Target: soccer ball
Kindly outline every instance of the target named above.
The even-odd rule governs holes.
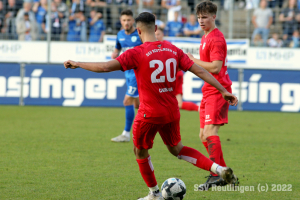
[[[166,200],[182,200],[184,197],[186,193],[186,187],[183,181],[177,178],[170,178],[163,182],[161,189],[163,198]]]

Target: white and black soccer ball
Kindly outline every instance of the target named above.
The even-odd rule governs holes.
[[[186,193],[186,187],[183,181],[177,178],[169,178],[163,183],[161,189],[163,198],[166,200],[182,200],[184,197]]]

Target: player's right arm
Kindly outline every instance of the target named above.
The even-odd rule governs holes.
[[[224,62],[220,60],[216,60],[211,62],[206,62],[199,59],[194,58],[192,54],[191,53],[187,53],[188,57],[195,63],[200,66],[204,68],[208,71],[215,74],[218,74],[221,70],[223,63]]]
[[[117,60],[113,60],[106,62],[77,62],[70,60],[64,62],[64,65],[66,69],[68,68],[72,69],[81,68],[90,71],[100,73],[105,72],[109,72],[118,70],[122,70],[122,68],[120,62]]]
[[[112,59],[116,59],[119,55],[121,51],[122,47],[119,41],[118,35],[120,34],[117,35],[117,36],[115,48],[113,52],[111,57]]]
[[[111,57],[112,59],[116,59],[119,55],[121,51],[121,49],[117,49],[115,48],[113,52]]]
[[[236,97],[227,91],[212,75],[206,70],[198,65],[194,63],[189,69],[189,71],[193,73],[204,81],[216,88],[222,95],[225,100],[231,105],[232,105],[236,106],[238,102],[237,97]]]

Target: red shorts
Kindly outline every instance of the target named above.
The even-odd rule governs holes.
[[[181,140],[180,131],[180,125],[179,120],[177,120],[166,124],[154,124],[141,121],[134,121],[133,128],[133,142],[135,146],[139,149],[151,149],[153,145],[153,141],[158,131],[160,135],[165,144],[165,145],[169,145],[172,147],[176,146]]]
[[[182,70],[181,70],[177,72],[176,77],[176,84],[175,95],[181,94],[182,96],[183,94],[183,88],[182,90],[183,82],[183,76],[184,74]]]
[[[216,93],[203,98],[201,102],[199,116],[200,114],[200,128],[204,128],[205,125],[212,124],[223,125],[228,123],[228,117],[229,103],[223,98],[221,93]],[[230,92],[231,92],[231,88],[226,89]]]

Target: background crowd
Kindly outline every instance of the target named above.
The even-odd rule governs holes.
[[[143,11],[153,12],[157,16],[156,24],[164,30],[166,36],[185,37],[189,37],[200,38],[203,33],[197,21],[197,17],[193,14],[195,5],[201,1],[193,0],[51,0],[50,6],[47,0],[0,0],[0,39],[21,40],[29,41],[38,40],[46,40],[49,30],[49,22],[51,26],[51,40],[58,41],[79,41],[102,42],[104,34],[116,34],[121,28],[118,15],[124,9],[130,7],[137,15],[139,4],[143,2]],[[253,46],[286,47],[300,47],[300,41],[299,33],[300,27],[300,0],[234,0],[232,5],[230,0],[214,0],[219,6],[221,10],[225,11],[231,8],[235,10],[240,9],[251,11],[252,17],[252,25],[254,30],[250,39]],[[278,23],[282,26],[282,30],[273,32],[272,27]],[[226,24],[221,22],[217,21],[218,26],[226,26]],[[49,21],[48,12],[49,6],[51,10],[51,15]],[[240,16],[233,15],[236,19]]]

